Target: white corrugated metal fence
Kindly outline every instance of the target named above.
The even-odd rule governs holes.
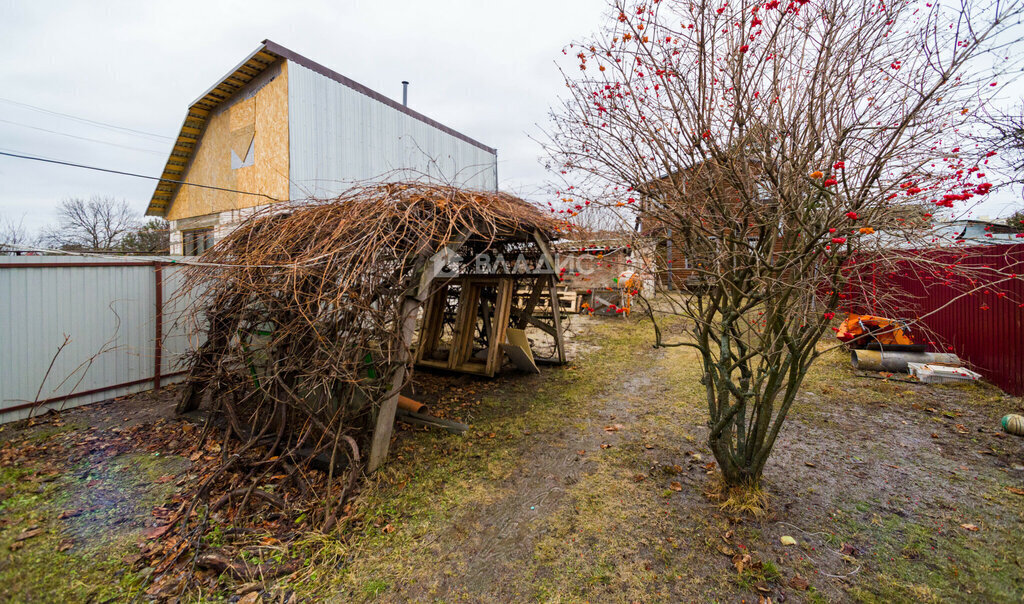
[[[53,409],[66,408],[153,388],[182,378],[180,360],[191,344],[183,312],[190,302],[180,294],[184,267],[156,258],[111,259],[79,256],[0,256],[0,423],[21,419]]]

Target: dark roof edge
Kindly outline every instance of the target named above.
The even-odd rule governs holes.
[[[249,61],[261,52],[265,51],[265,45],[258,48],[252,52],[230,70],[199,96],[189,104],[189,108],[191,108],[201,101],[209,94],[215,90],[242,67],[246,65]]]
[[[479,148],[489,153],[496,155],[496,149],[479,142],[393,100],[326,67],[272,41],[268,39],[263,41],[263,47],[268,51],[331,79],[392,108],[429,125],[443,132]]]

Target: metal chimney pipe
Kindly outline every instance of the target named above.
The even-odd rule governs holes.
[[[402,105],[408,107],[408,91],[409,81],[402,81],[403,88]]]

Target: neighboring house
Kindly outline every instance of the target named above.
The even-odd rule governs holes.
[[[927,231],[917,233],[910,240],[905,236],[880,230],[871,237],[877,246],[894,249],[911,249],[923,247],[938,247],[943,248],[969,246],[1000,245],[1020,242],[1016,232],[1002,220],[981,219],[959,219],[935,222]]]
[[[980,245],[1010,242],[1014,242],[1016,231],[1002,221],[994,221],[981,218],[977,219],[961,219],[937,224],[937,235],[943,239],[949,239],[955,241],[962,241]]]
[[[707,174],[702,174],[702,164],[684,171],[683,177],[666,175],[641,187],[640,202],[642,209],[639,221],[639,228],[642,236],[653,244],[655,267],[658,281],[669,289],[687,289],[701,286],[700,273],[709,269],[705,264],[710,260],[700,253],[687,249],[682,237],[655,215],[658,206],[654,199],[661,200],[660,205],[673,204],[702,203],[705,189],[689,187],[689,179],[710,178]],[[726,204],[735,204],[738,208],[741,204],[739,192],[728,183],[720,182],[711,186]],[[771,196],[767,188],[759,183],[755,183],[759,203],[771,204]],[[751,160],[752,170],[755,176],[760,172],[759,164]],[[748,243],[753,247],[759,241],[753,237]],[[776,252],[780,249],[781,241],[776,241],[774,248]]]
[[[434,179],[470,188],[493,191],[497,189],[497,151],[269,40],[191,104],[165,167],[145,214],[167,218],[170,223],[170,253],[195,255],[203,252],[259,207],[275,202],[333,197],[359,181]]]

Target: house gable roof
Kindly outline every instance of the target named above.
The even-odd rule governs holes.
[[[475,146],[494,155],[496,150],[448,127],[322,65],[269,40],[264,40],[258,48],[191,104],[170,153],[158,183],[147,208],[146,215],[165,216],[186,174],[188,166],[194,155],[209,119],[217,108],[279,60],[287,60],[302,66],[438,129],[445,133]]]

